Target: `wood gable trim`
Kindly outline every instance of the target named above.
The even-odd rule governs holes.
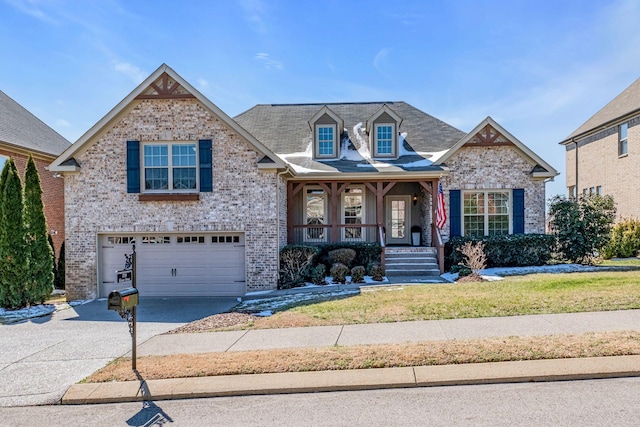
[[[156,82],[153,82],[148,86],[156,92],[155,94],[140,94],[134,99],[192,99],[196,98],[192,93],[176,93],[176,90],[181,86],[177,81],[173,81],[173,84],[169,85],[169,76],[165,71],[161,77],[161,86],[157,86]]]
[[[463,147],[485,147],[508,146],[516,146],[497,130],[489,124],[487,125],[474,135],[474,138],[464,144]],[[473,142],[476,138],[479,142]],[[503,140],[498,140],[501,138]]]

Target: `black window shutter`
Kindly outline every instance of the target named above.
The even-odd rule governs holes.
[[[212,140],[199,140],[199,168],[200,192],[212,192]]]
[[[524,189],[512,189],[513,201],[513,234],[522,234],[525,232],[524,209],[525,211],[524,198]]]
[[[140,183],[141,179],[140,170],[140,146],[139,141],[135,141],[127,141],[127,193],[140,193]]]
[[[460,190],[449,190],[449,199],[450,221],[450,237],[461,236],[461,207]]]

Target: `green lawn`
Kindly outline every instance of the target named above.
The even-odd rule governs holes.
[[[361,294],[353,297],[299,306],[275,313],[272,317],[258,319],[242,327],[264,328],[367,323],[517,315],[572,312],[601,311],[640,308],[640,271],[614,272],[600,272],[557,274],[535,274],[523,276],[511,276],[496,282],[472,282],[415,286],[363,287]]]

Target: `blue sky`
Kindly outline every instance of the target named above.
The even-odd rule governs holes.
[[[547,186],[547,195],[565,194],[564,152],[558,143],[640,76],[640,1],[632,0],[447,1],[251,0],[168,1],[118,0],[0,0],[0,42],[3,47],[3,59],[0,63],[0,89],[73,143],[161,64],[166,63],[232,117],[259,103],[345,102],[364,101],[405,101],[467,133],[489,115],[563,174]]]

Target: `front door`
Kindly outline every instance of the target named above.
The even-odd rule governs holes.
[[[401,244],[409,244],[411,235],[408,228],[410,224],[410,210],[411,196],[386,196],[386,245]]]

